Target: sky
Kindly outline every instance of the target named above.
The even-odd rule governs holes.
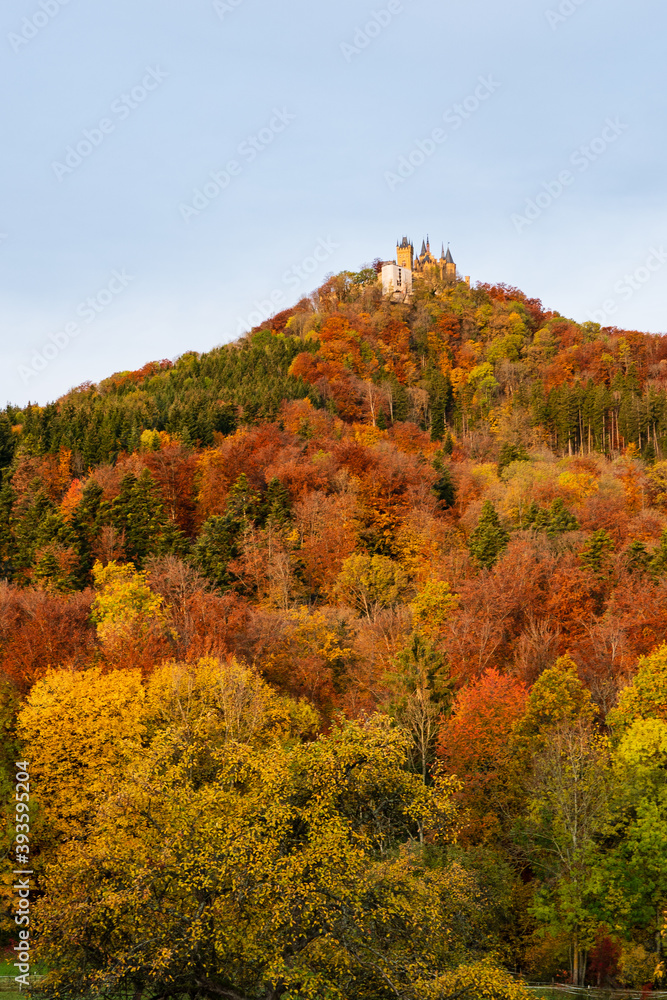
[[[475,281],[513,284],[574,321],[666,333],[667,225],[667,88],[664,84],[667,7],[662,0],[336,0],[4,0],[0,14],[0,84],[3,92],[0,203],[0,404],[48,403],[74,386],[165,358],[224,344],[319,286],[327,274],[394,257],[396,239],[406,235],[419,247],[428,233],[433,250],[449,243],[460,272]]]

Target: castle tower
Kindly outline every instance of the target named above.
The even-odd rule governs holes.
[[[448,280],[455,281],[456,279],[456,266],[448,245],[446,254],[444,258],[444,275]]]
[[[414,255],[414,248],[412,243],[404,236],[401,242],[396,245],[396,262],[398,266],[413,271]]]

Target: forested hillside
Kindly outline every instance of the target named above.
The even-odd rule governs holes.
[[[667,337],[575,324],[513,288],[421,279],[409,305],[383,300],[373,269],[339,275],[238,343],[79,386],[50,406],[8,407],[0,417],[0,661],[7,795],[18,752],[33,763],[37,934],[54,977],[52,996],[154,991],[160,996],[297,997],[523,996],[506,971],[536,979],[633,986],[662,981],[667,890]],[[8,888],[6,935],[12,937],[11,893]]]

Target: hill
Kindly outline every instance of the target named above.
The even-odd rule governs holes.
[[[588,951],[599,982],[629,982],[659,960],[662,907],[667,909],[667,886],[648,845],[631,847],[626,829],[641,841],[644,806],[667,839],[658,734],[631,728],[665,719],[663,676],[667,623],[667,337],[572,322],[514,288],[421,278],[408,304],[383,299],[373,269],[333,276],[313,294],[237,343],[79,386],[49,406],[8,407],[0,416],[0,562],[0,660],[6,725],[11,734],[33,691],[51,691],[53,669],[96,678],[140,671],[139,687],[171,661],[193,665],[207,657],[239,665],[282,697],[316,712],[302,733],[329,732],[335,719],[362,720],[379,711],[410,735],[406,766],[430,787],[437,773],[457,774],[463,783],[453,796],[462,815],[457,857],[494,914],[470,931],[470,952],[500,954],[511,968],[550,978],[568,962],[575,982],[583,982]],[[573,767],[588,789],[581,845],[568,854],[569,806],[551,795],[556,785],[570,795]],[[641,806],[628,800],[639,758],[653,770]],[[619,874],[633,849],[634,883]]]

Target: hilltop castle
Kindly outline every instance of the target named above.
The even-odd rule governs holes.
[[[382,280],[383,294],[391,295],[397,300],[406,300],[412,294],[413,278],[433,274],[448,282],[454,283],[457,279],[456,266],[449,247],[446,252],[442,243],[441,257],[437,259],[431,252],[429,238],[423,241],[420,254],[415,257],[413,244],[405,235],[396,246],[396,260],[384,262],[382,266]],[[465,280],[469,286],[470,278],[466,276]]]

